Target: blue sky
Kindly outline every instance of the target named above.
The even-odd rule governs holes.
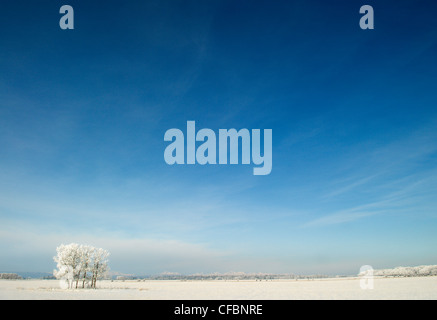
[[[59,1],[17,1],[3,1],[0,7],[0,271],[52,271],[55,248],[62,243],[77,242],[101,246],[111,251],[111,268],[121,272],[143,274],[245,271],[249,272],[355,274],[363,264],[381,268],[403,265],[437,264],[437,214],[436,209],[437,173],[437,38],[436,3],[432,1],[274,1],[104,1],[68,1],[75,11],[75,30],[59,29],[59,8],[66,3]],[[252,176],[252,165],[224,166],[168,166],[164,160],[164,133],[171,128],[184,129],[188,120],[195,120],[197,128],[273,129],[273,170],[269,176]],[[375,31],[359,29],[360,7],[366,3],[375,6]]]

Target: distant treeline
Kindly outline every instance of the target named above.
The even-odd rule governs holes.
[[[0,279],[11,280],[19,280],[23,279],[22,277],[17,274],[13,273],[0,273]]]
[[[437,276],[437,265],[425,265],[427,266],[407,267],[399,267],[391,269],[386,269],[374,270],[373,273],[374,276],[385,277],[416,277],[433,276]]]
[[[283,280],[312,279],[316,279],[327,278],[330,276],[324,275],[305,275],[305,276],[290,274],[257,274],[235,273],[217,274],[195,274],[191,275],[171,274],[153,275],[140,277],[136,276],[120,276],[116,277],[116,280],[184,280],[188,280],[186,281],[195,280],[234,280],[232,281],[241,280]]]

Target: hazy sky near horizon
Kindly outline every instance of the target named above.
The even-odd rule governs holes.
[[[5,1],[0,3],[0,227],[0,271],[52,271],[56,247],[62,243],[79,242],[103,247],[111,251],[111,269],[126,273],[149,274],[164,272],[195,273],[199,272],[356,273],[363,264],[379,268],[437,263],[437,38],[436,1],[245,1],[158,0],[154,1],[67,1],[75,9],[75,29],[62,31],[59,27],[61,1]],[[164,132],[174,127],[184,131],[189,120],[194,120],[198,129],[273,129],[273,170],[269,176],[252,176],[253,165],[168,166],[164,161]],[[375,7],[375,30],[361,30],[359,8],[366,3]]]

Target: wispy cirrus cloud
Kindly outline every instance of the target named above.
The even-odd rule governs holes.
[[[342,180],[331,183],[336,188],[321,195],[321,202],[332,204],[352,202],[357,204],[326,213],[304,224],[305,227],[335,225],[354,221],[372,216],[403,211],[423,206],[429,207],[429,204],[437,204],[432,193],[437,191],[437,174],[434,157],[437,152],[435,121],[430,124],[404,138],[370,150],[365,154],[360,155],[360,160],[355,162],[355,170],[347,169],[349,174],[342,175]],[[410,210],[413,215],[414,209]]]

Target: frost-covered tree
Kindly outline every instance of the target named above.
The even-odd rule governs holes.
[[[68,288],[73,288],[74,281],[79,278],[81,261],[80,246],[79,244],[71,243],[73,244],[59,246],[56,250],[58,255],[54,257],[54,260],[57,264],[58,269],[54,271],[54,275],[57,279],[61,279],[66,281],[68,285]]]
[[[92,288],[96,288],[96,284],[97,280],[102,279],[105,275],[109,269],[108,264],[108,262],[109,252],[103,249],[99,248],[95,248],[93,252],[93,257],[92,255],[93,260],[93,264],[91,270],[92,274],[91,285]]]
[[[92,246],[82,245],[80,249],[81,259],[80,271],[80,275],[82,283],[82,288],[85,288],[85,286],[88,282],[90,279],[90,275],[93,256],[93,253],[95,249]]]
[[[68,245],[62,245],[57,248],[57,256],[54,257],[54,260],[57,264],[57,270],[54,270],[54,276],[58,279],[65,281],[68,288],[78,288],[80,282],[83,289],[90,282],[91,288],[96,288],[96,283],[98,279],[102,279],[109,268],[108,267],[108,260],[109,252],[100,248],[95,248],[91,246],[72,243]]]

